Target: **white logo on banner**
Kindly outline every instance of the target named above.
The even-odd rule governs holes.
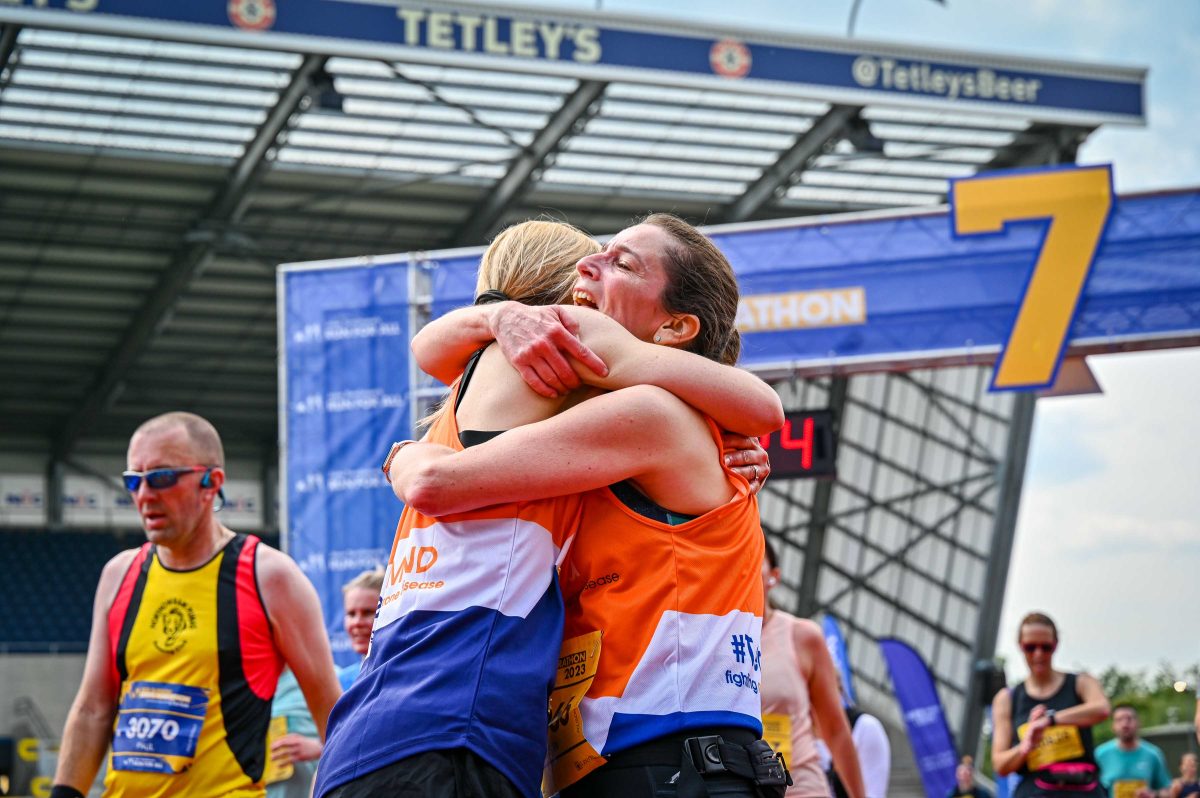
[[[362,410],[375,410],[383,408],[401,408],[406,405],[405,396],[400,394],[387,394],[380,388],[370,388],[330,393],[325,399],[325,409],[331,413]]]
[[[403,327],[399,321],[385,320],[377,316],[353,317],[329,320],[323,325],[319,323],[307,323],[292,333],[292,343],[297,344],[317,343],[327,341],[338,341],[401,336]]]
[[[935,67],[929,63],[903,62],[890,58],[876,58],[862,55],[853,62],[851,72],[856,83],[866,88],[878,88],[946,97],[951,100],[974,97],[1028,103],[1035,103],[1043,82],[1039,79],[1001,76],[989,69],[952,70]]]
[[[320,394],[311,394],[293,403],[292,407],[294,414],[303,415],[314,412],[322,412],[324,409],[324,397]]]
[[[336,492],[354,490],[373,489],[387,485],[382,473],[378,468],[370,468],[366,469],[351,469],[330,471],[327,476],[326,485],[329,492]]]
[[[312,472],[297,480],[294,484],[294,489],[297,494],[303,494],[318,491],[323,491],[325,487],[324,475],[318,472]]]

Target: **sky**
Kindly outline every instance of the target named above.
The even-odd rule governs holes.
[[[1164,661],[1180,668],[1199,662],[1200,568],[1200,348],[1093,357],[1088,360],[1104,395],[1039,400],[997,651],[1007,659],[1010,680],[1025,672],[1015,644],[1016,624],[1029,609],[1045,611],[1058,621],[1062,640],[1056,661],[1060,666],[1099,672],[1108,666],[1152,670]],[[1200,186],[1200,2],[1191,0],[903,0],[862,0],[854,34],[859,39],[1148,68],[1146,127],[1107,127],[1094,134],[1079,151],[1079,163],[1113,163],[1117,193]],[[738,0],[734,18],[729,0],[567,0],[526,3],[522,5],[660,16],[704,24],[728,24],[808,35],[845,37],[852,0]]]

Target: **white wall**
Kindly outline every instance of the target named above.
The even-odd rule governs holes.
[[[68,467],[63,478],[63,524],[68,527],[115,529],[137,529],[140,524],[129,494],[120,486],[119,477],[125,466],[124,457],[83,456],[76,460],[92,473],[88,475]],[[47,489],[44,463],[31,456],[1,455],[0,460],[0,526],[39,527],[47,523]],[[220,516],[221,521],[233,529],[250,532],[263,532],[265,494],[261,480],[261,464],[251,461],[229,461],[226,470],[228,477],[224,491],[227,503]],[[103,480],[94,474],[112,475]]]
[[[0,654],[0,736],[26,735],[31,731],[15,712],[15,704],[19,698],[30,697],[44,715],[55,737],[60,735],[83,673],[84,654],[31,655],[21,654]]]

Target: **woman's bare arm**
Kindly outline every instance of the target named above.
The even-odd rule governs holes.
[[[671,486],[681,512],[704,511],[712,508],[689,506],[711,500],[714,479],[724,480],[714,448],[697,445],[708,432],[703,420],[669,393],[651,386],[638,386],[593,398],[547,420],[512,429],[487,442],[459,452],[431,443],[408,444],[396,455],[389,472],[393,491],[402,501],[425,515],[440,516],[504,502],[536,499],[581,492],[631,478],[653,479],[660,474],[674,474],[678,483]]]
[[[1025,762],[1033,746],[1035,735],[1029,734],[1015,746],[1009,746],[1013,734],[1011,695],[1009,689],[1005,688],[999,691],[993,700],[992,709],[993,733],[992,752],[993,766],[997,775],[1006,776],[1018,770]]]
[[[1110,704],[1097,679],[1086,673],[1079,673],[1076,679],[1076,690],[1083,703],[1055,712],[1055,722],[1059,724],[1068,724],[1083,727],[1093,726],[1107,719],[1110,714]]]
[[[754,375],[742,369],[724,365],[684,350],[645,342],[638,339],[609,317],[589,308],[567,307],[559,311],[577,324],[581,340],[608,365],[608,375],[593,374],[580,362],[579,376],[588,384],[609,389],[616,389],[642,384],[655,385],[668,391],[711,418],[722,428],[749,436],[765,435],[781,428],[784,419],[781,399],[770,386]]]
[[[547,386],[578,387],[580,382],[613,390],[640,384],[656,385],[674,394],[716,421],[720,427],[748,436],[761,436],[781,428],[784,419],[780,398],[768,384],[744,370],[720,364],[690,352],[640,341],[616,322],[594,310],[569,306],[528,307],[512,302],[459,309],[427,325],[413,338],[412,351],[422,369],[446,383],[458,375],[473,352],[495,338],[508,360],[534,390],[548,396]]]
[[[812,713],[832,756],[834,767],[850,798],[867,798],[861,769],[848,720],[842,707],[835,667],[819,627],[809,621],[803,620],[794,629],[795,640],[798,649],[804,652],[811,665],[811,672],[807,676]]]
[[[419,368],[448,386],[463,371],[471,355],[480,348],[494,341],[499,342],[505,355],[535,392],[547,397],[558,396],[580,387],[582,383],[567,357],[581,362],[594,373],[605,374],[607,365],[580,341],[574,321],[561,312],[568,306],[528,306],[509,301],[456,309],[428,323],[413,336],[410,346]]]

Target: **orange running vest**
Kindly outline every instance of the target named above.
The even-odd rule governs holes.
[[[671,525],[641,516],[621,502],[607,487],[583,495],[583,525],[560,570],[565,602],[564,652],[571,650],[567,642],[601,632],[595,675],[578,705],[588,753],[571,752],[577,763],[567,768],[580,775],[598,764],[593,754],[607,756],[667,734],[716,726],[738,726],[762,735],[760,708],[763,535],[756,502],[745,479],[727,472],[727,480],[737,493],[729,502],[683,524]],[[722,446],[718,428],[708,421],[718,452]]]

